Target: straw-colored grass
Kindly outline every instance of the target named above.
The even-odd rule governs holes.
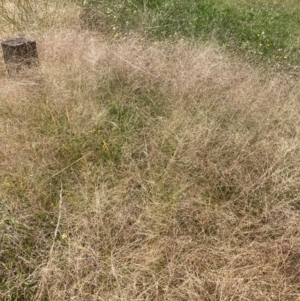
[[[300,219],[299,208],[300,162],[299,79],[255,69],[221,51],[216,45],[191,46],[186,40],[171,44],[167,42],[151,43],[140,37],[109,41],[104,34],[80,30],[72,25],[55,30],[33,31],[38,46],[40,69],[27,71],[14,80],[8,79],[2,64],[0,83],[0,238],[0,300],[221,300],[300,300]]]

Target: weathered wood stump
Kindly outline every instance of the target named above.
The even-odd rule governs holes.
[[[3,52],[4,59],[9,76],[13,76],[17,74],[21,70],[25,67],[27,68],[39,65],[38,59],[38,55],[35,41],[30,40],[23,38],[16,38],[14,39],[8,40],[1,43]]]

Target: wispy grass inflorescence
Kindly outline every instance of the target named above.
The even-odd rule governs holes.
[[[73,21],[62,23],[54,30],[50,28],[32,29],[38,45],[40,68],[28,70],[14,80],[8,79],[3,69],[0,78],[0,226],[0,300],[7,300],[297,300],[299,293],[299,178],[300,162],[299,79],[283,73],[276,73],[248,64],[211,42],[199,45],[183,39],[177,41],[161,40],[153,41],[137,34],[119,40],[105,34],[81,28]]]

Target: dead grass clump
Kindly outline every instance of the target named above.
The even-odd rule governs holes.
[[[0,0],[0,22],[2,30],[0,35],[2,39],[18,36],[29,35],[34,36],[50,28],[53,30],[57,30],[60,28],[73,28],[80,25],[79,19],[80,9],[71,1],[57,1],[41,0],[37,1],[31,0]]]
[[[38,40],[41,68],[30,80],[9,81],[2,77],[0,84],[0,128],[1,180],[0,193],[2,206],[0,227],[2,234],[0,280],[0,298],[4,300],[276,300],[297,300],[299,293],[298,257],[299,213],[298,197],[299,113],[297,81],[291,82],[285,77],[263,73],[228,57],[214,46],[193,47],[182,41],[177,44],[151,44],[138,38],[110,41],[93,33],[73,30],[44,33]]]

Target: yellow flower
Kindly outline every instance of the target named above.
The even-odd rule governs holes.
[[[67,239],[67,234],[65,233],[64,232],[61,236],[62,241],[63,240]]]
[[[116,33],[114,36],[116,39],[119,35],[119,33]]]

